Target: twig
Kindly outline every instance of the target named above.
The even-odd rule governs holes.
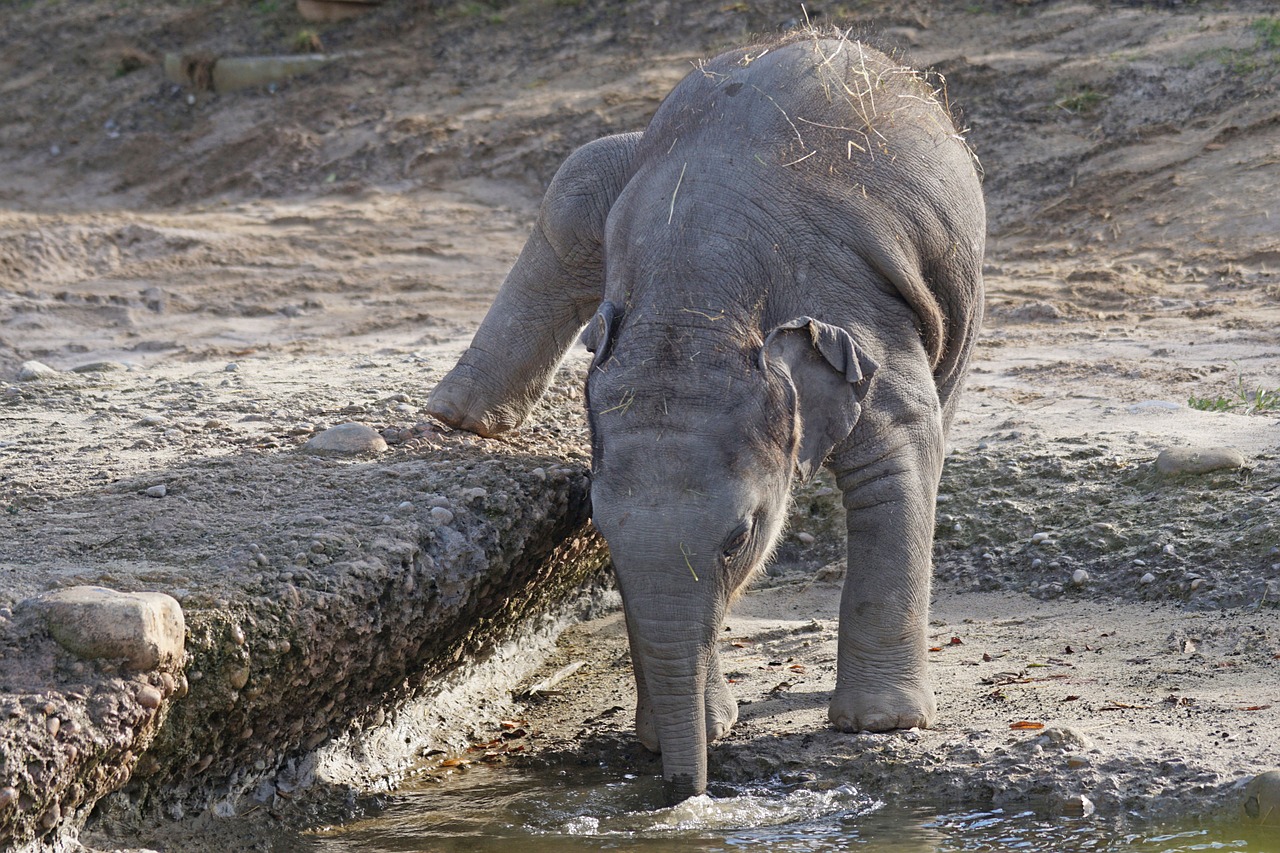
[[[538,682],[520,693],[520,697],[528,697],[538,694],[550,693],[557,685],[585,665],[586,661],[576,661],[563,667],[544,680]]]
[[[667,224],[670,225],[672,221],[674,213],[674,207],[678,191],[682,183],[683,177],[687,168],[687,162],[684,163],[671,199]]]
[[[699,579],[691,563],[690,558],[691,554],[687,549],[684,543],[682,541],[679,546],[681,552],[695,582],[699,582]]]
[[[813,150],[797,159],[787,163],[781,164],[785,167],[792,166],[804,161],[818,152]]]

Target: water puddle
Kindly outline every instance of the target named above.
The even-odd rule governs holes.
[[[774,853],[827,853],[831,851],[865,851],[872,853],[948,853],[959,851],[1124,851],[1128,853],[1183,853],[1187,851],[1243,851],[1261,853],[1280,852],[1280,835],[1227,824],[1174,827],[1128,826],[1101,819],[1042,818],[1031,812],[983,811],[940,813],[889,806],[848,786],[772,784],[734,789],[724,787],[671,808],[651,809],[661,798],[661,780],[600,771],[521,771],[508,768],[477,768],[443,783],[400,791],[384,811],[374,818],[312,834],[307,849],[321,853],[408,853],[518,851],[533,853],[572,853],[576,851],[671,851],[675,853],[736,853],[753,849]]]

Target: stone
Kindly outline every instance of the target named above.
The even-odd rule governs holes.
[[[149,487],[145,490],[145,494],[150,497],[157,498],[164,498],[167,494],[167,487],[164,483]]]
[[[51,378],[59,375],[60,371],[41,362],[35,360],[24,362],[20,367],[17,376],[18,381],[30,381]]]
[[[1232,448],[1216,447],[1204,447],[1202,448],[1171,448],[1161,451],[1156,461],[1156,467],[1159,472],[1166,475],[1199,475],[1221,470],[1239,469],[1245,465],[1245,459],[1240,452]]]
[[[182,663],[185,640],[185,622],[181,606],[174,598],[159,592],[126,593],[95,586],[77,586],[46,594],[24,603],[41,613],[51,634],[65,649],[84,659],[125,659],[127,669],[142,671],[160,668],[175,669]]]
[[[152,711],[159,708],[162,703],[163,699],[162,693],[154,687],[149,685],[145,685],[140,687],[137,693],[137,700],[142,707]]]
[[[1260,774],[1254,777],[1245,788],[1242,809],[1244,817],[1248,822],[1258,825],[1280,827],[1280,770],[1272,770]]]
[[[302,448],[303,452],[321,455],[340,455],[350,456],[384,452],[389,448],[384,438],[375,430],[365,424],[350,422],[330,427],[311,438]]]
[[[1083,569],[1078,569],[1073,572],[1071,579],[1071,583],[1076,586],[1083,586],[1087,584],[1090,578],[1089,573]]]
[[[1082,794],[1075,794],[1063,798],[1060,804],[1062,814],[1069,817],[1083,818],[1091,816],[1096,810],[1095,805],[1090,798]]]
[[[99,373],[126,371],[128,368],[125,364],[114,361],[96,361],[80,365],[71,368],[71,372],[80,374]]]
[[[1045,749],[1055,749],[1066,752],[1075,751],[1085,751],[1092,748],[1092,743],[1085,735],[1076,729],[1065,726],[1054,726],[1045,729],[1031,740]]]

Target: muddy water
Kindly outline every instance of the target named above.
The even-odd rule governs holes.
[[[651,804],[661,799],[660,780],[606,771],[515,771],[505,768],[481,768],[424,788],[402,790],[384,812],[369,820],[314,834],[309,849],[329,853],[419,853],[443,851],[558,853],[601,850],[700,853],[763,850],[779,853],[823,853],[846,850],[903,853],[940,853],[952,851],[1129,851],[1144,853],[1220,850],[1274,853],[1280,849],[1280,835],[1224,823],[1174,826],[1123,825],[1096,818],[1044,818],[1033,813],[1001,810],[940,813],[893,807],[847,786],[807,783],[800,785],[773,784],[746,788],[723,788],[671,808],[653,810]]]

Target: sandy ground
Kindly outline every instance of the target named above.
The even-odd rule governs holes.
[[[1052,2],[999,4],[990,11],[864,3],[827,10],[943,72],[985,168],[992,231],[986,270],[989,317],[956,427],[940,506],[933,630],[940,719],[935,730],[887,735],[837,735],[823,723],[832,678],[841,535],[820,487],[801,497],[777,565],[727,621],[725,657],[743,712],[738,728],[713,750],[713,775],[727,780],[800,773],[853,779],[897,797],[932,801],[1034,802],[1064,812],[1080,794],[1108,812],[1230,809],[1233,784],[1280,764],[1280,408],[1256,394],[1280,389],[1280,144],[1274,9],[1260,2],[1205,9]],[[121,479],[195,455],[254,462],[238,450],[292,448],[322,426],[359,416],[380,428],[411,429],[431,384],[456,358],[522,243],[543,184],[565,152],[603,132],[635,128],[696,56],[796,15],[792,4],[579,3],[565,36],[541,34],[560,7],[528,0],[482,18],[460,10],[390,9],[319,33],[333,49],[370,51],[307,80],[233,95],[187,91],[160,80],[158,50],[274,51],[300,25],[287,7],[238,17],[225,5],[174,8],[38,2],[12,15],[4,94],[15,106],[0,141],[10,167],[0,179],[0,498],[10,515],[38,510],[50,497]],[[617,615],[570,630],[546,670],[585,660],[556,697],[528,706],[529,752],[547,761],[650,761],[627,734],[633,700]],[[1158,477],[1152,463],[1162,448],[1212,446],[1238,449],[1245,467],[1198,476]],[[0,593],[10,602],[49,585],[36,554]],[[107,361],[115,368],[19,383],[19,366],[33,359],[63,371]],[[206,400],[180,386],[223,373],[235,386]],[[110,539],[112,519],[78,519],[87,537]],[[128,51],[141,51],[140,70],[117,73]]]

